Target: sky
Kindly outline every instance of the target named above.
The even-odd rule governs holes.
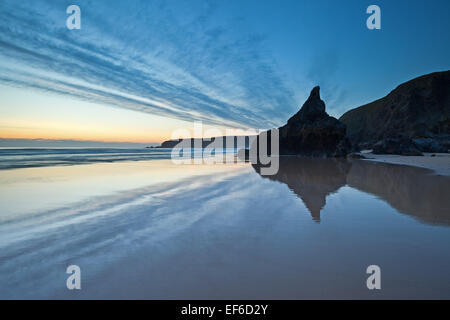
[[[215,128],[224,132],[225,128],[266,129],[282,125],[299,109],[315,85],[319,85],[329,114],[338,118],[346,111],[385,96],[399,84],[423,74],[450,69],[450,0],[371,1],[355,0],[274,1],[232,0],[226,1],[174,0],[81,1],[1,0],[0,8],[0,139],[42,139],[145,143],[157,143],[169,139],[174,130],[193,127],[193,121],[202,121],[204,129]],[[373,3],[381,7],[381,30],[368,30],[366,8]],[[81,8],[81,30],[68,30],[66,8],[73,3]]]

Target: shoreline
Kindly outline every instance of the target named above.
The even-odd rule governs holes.
[[[417,167],[432,170],[433,174],[445,176],[450,176],[450,153],[426,153],[422,156],[408,156],[396,155],[384,154],[380,155],[369,152],[362,152],[361,154],[366,158],[362,160],[367,160],[377,162],[382,162],[394,164],[405,165]]]

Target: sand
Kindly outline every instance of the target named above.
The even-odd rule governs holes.
[[[406,165],[413,166],[430,169],[436,174],[446,176],[450,176],[450,153],[424,153],[424,156],[412,156],[390,155],[377,155],[370,152],[362,153],[368,160],[373,161],[384,162],[396,164]]]

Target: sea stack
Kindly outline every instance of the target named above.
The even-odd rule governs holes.
[[[287,124],[279,128],[279,137],[280,155],[298,155],[316,157],[345,157],[350,151],[350,144],[346,136],[346,125],[335,118],[328,115],[325,110],[325,103],[320,97],[320,87],[316,86],[312,90],[309,97],[298,112],[288,120]]]

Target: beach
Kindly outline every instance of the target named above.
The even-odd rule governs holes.
[[[164,318],[240,318],[288,319],[303,315],[307,300],[349,300],[450,300],[450,18],[450,1],[381,1],[372,5],[364,1],[222,1],[210,0],[64,1],[1,0],[0,9],[0,300],[146,300],[146,314],[162,314]],[[100,312],[120,310],[100,305]],[[318,311],[315,301],[311,310]]]
[[[450,298],[450,292],[446,281],[449,268],[450,218],[448,214],[450,182],[448,176],[430,175],[428,169],[362,160],[317,159],[290,157],[280,158],[280,170],[275,176],[260,176],[258,168],[246,163],[204,165],[176,165],[164,157],[149,160],[148,152],[142,160],[123,160],[124,155],[115,155],[118,160],[66,165],[39,166],[0,170],[0,205],[3,209],[0,218],[0,297],[7,299],[245,299],[355,298],[359,299]],[[366,289],[366,267],[373,264],[379,265],[383,273],[382,290],[375,292]],[[81,268],[81,290],[68,290],[66,269],[71,264]],[[69,150],[64,157],[72,157]]]
[[[424,153],[424,156],[412,156],[390,155],[378,155],[371,153],[363,153],[369,160],[374,161],[396,164],[413,166],[428,169],[432,171],[436,174],[448,176],[450,175],[450,154],[446,153]]]

